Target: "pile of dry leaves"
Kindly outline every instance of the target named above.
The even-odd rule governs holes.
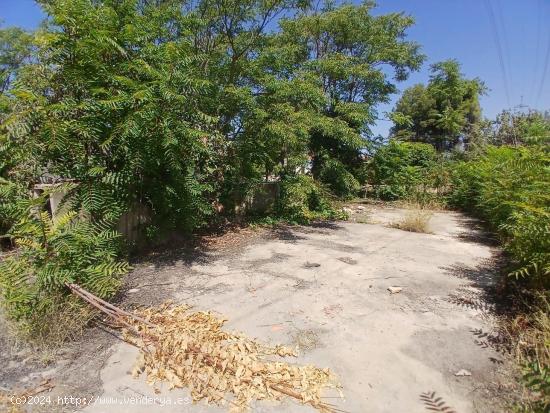
[[[222,327],[225,321],[208,312],[190,312],[188,306],[172,306],[168,304],[159,307],[138,310],[135,314],[148,323],[130,320],[131,328],[125,329],[124,338],[141,349],[140,357],[134,370],[133,375],[145,374],[149,384],[154,385],[159,382],[168,382],[171,388],[189,387],[194,401],[205,399],[211,403],[231,406],[231,411],[246,411],[253,400],[280,400],[286,396],[308,404],[322,412],[340,411],[332,405],[321,401],[321,391],[328,387],[339,389],[330,371],[312,366],[299,366],[278,361],[278,357],[295,356],[294,351],[282,346],[269,347],[242,335],[223,331]]]

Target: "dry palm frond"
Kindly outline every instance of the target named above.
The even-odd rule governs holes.
[[[322,412],[334,412],[338,409],[321,401],[321,391],[328,386],[338,388],[330,371],[312,366],[299,366],[268,359],[295,355],[293,350],[282,346],[267,346],[239,334],[224,332],[222,328],[225,320],[216,317],[210,312],[189,312],[190,307],[184,305],[178,306],[164,305],[160,307],[140,310],[136,316],[147,321],[147,325],[132,318],[128,321],[135,329],[125,329],[124,338],[142,350],[133,372],[135,376],[144,373],[149,384],[153,385],[158,382],[168,382],[171,388],[189,387],[194,401],[205,399],[209,402],[221,405],[231,404],[232,411],[245,411],[253,400],[279,400],[287,396],[308,404]]]
[[[295,356],[294,350],[283,346],[268,346],[240,334],[226,332],[221,329],[226,320],[216,317],[210,312],[189,312],[190,307],[186,305],[174,306],[168,303],[158,307],[144,308],[131,314],[97,297],[75,284],[66,285],[75,294],[116,321],[116,327],[123,327],[123,339],[142,350],[133,372],[134,377],[144,373],[149,383],[168,382],[171,388],[189,387],[194,401],[205,399],[210,403],[221,405],[231,404],[231,411],[246,411],[253,400],[280,400],[286,396],[310,405],[323,413],[331,413],[343,411],[321,400],[321,391],[326,388],[341,389],[329,369],[321,369],[311,365],[300,366],[269,359],[278,357]]]

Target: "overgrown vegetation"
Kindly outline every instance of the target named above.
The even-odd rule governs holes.
[[[172,230],[188,232],[212,224],[222,215],[231,218],[247,195],[264,182],[279,182],[279,196],[273,212],[281,219],[297,222],[340,216],[330,201],[336,196],[352,198],[360,188],[356,173],[361,170],[378,102],[386,102],[397,89],[395,83],[406,79],[424,60],[417,44],[405,38],[414,19],[399,13],[376,16],[372,0],[356,5],[312,2],[237,0],[185,2],[172,0],[154,2],[138,0],[52,0],[40,2],[48,19],[34,34],[11,28],[0,31],[2,81],[0,142],[1,230],[13,250],[0,271],[1,289],[9,314],[29,328],[54,297],[57,302],[66,293],[62,285],[72,279],[102,297],[111,296],[127,266],[120,252],[116,222],[136,209],[151,216],[143,233],[156,238]],[[38,183],[64,195],[62,216],[47,214],[47,196],[33,200]]]
[[[452,190],[449,195],[450,203],[480,216],[498,233],[511,260],[508,276],[520,285],[512,290],[521,293],[521,297],[515,298],[530,304],[519,306],[521,310],[504,321],[504,328],[510,331],[516,347],[518,359],[525,365],[525,383],[533,392],[532,400],[527,401],[526,411],[546,411],[550,406],[550,356],[548,352],[550,333],[550,314],[548,310],[548,300],[550,288],[550,195],[548,191],[550,184],[550,160],[548,147],[535,145],[526,147],[490,146],[484,149],[482,154],[468,161],[459,162],[452,168]]]
[[[443,202],[483,218],[500,237],[511,262],[507,281],[547,302],[550,285],[550,236],[549,162],[550,122],[546,113],[504,111],[493,121],[482,119],[479,97],[487,91],[481,79],[466,79],[455,59],[432,64],[429,84],[413,86],[404,92],[390,116],[394,123],[389,140],[381,144],[369,129],[378,117],[377,104],[388,102],[398,85],[425,61],[418,44],[406,38],[414,19],[401,13],[376,15],[372,0],[357,5],[283,0],[200,0],[195,2],[127,0],[49,0],[40,2],[48,18],[33,34],[16,28],[0,29],[0,234],[7,253],[0,264],[0,293],[8,314],[28,335],[47,335],[50,330],[45,320],[79,313],[63,286],[74,281],[101,297],[112,297],[127,269],[118,222],[136,209],[149,216],[143,232],[151,239],[173,231],[189,232],[226,220],[241,212],[244,199],[265,184],[277,185],[277,194],[265,220],[305,223],[318,219],[346,218],[334,201],[354,198],[362,189],[382,200],[403,200],[423,207]],[[524,352],[530,382],[542,403],[548,403],[548,352],[548,313],[534,309],[524,330],[534,342]],[[403,229],[426,232],[428,216],[423,211],[397,224]],[[64,198],[55,212],[47,199],[56,192]]]
[[[0,287],[8,314],[13,319],[19,321],[24,334],[40,337],[59,326],[46,320],[54,321],[57,313],[70,313],[74,316],[81,311],[73,311],[76,307],[64,299],[65,285],[69,283],[77,283],[104,298],[112,296],[117,290],[121,277],[128,269],[128,264],[118,260],[120,244],[120,235],[111,228],[111,224],[105,220],[90,221],[78,218],[75,212],[69,211],[52,219],[47,212],[38,210],[44,204],[44,199],[40,197],[26,203],[26,214],[12,227],[10,235],[18,247],[0,261]]]
[[[384,200],[392,200],[405,199],[423,204],[437,197],[446,184],[448,172],[444,166],[444,161],[436,152],[433,146],[423,143],[401,142],[393,140],[376,152],[369,164],[369,180],[373,187],[373,194],[377,197]]]
[[[485,149],[484,154],[468,161],[459,162],[453,166],[452,177],[452,190],[449,195],[450,204],[480,214],[500,235],[506,249],[515,262],[514,269],[511,274],[517,278],[523,278],[536,288],[550,288],[550,282],[550,200],[550,195],[547,189],[550,184],[550,159],[547,149],[536,146],[530,147],[514,148],[506,146],[498,147],[489,146]]]

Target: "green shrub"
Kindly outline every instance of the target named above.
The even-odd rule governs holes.
[[[531,403],[530,411],[535,412],[548,412],[550,409],[550,367],[546,365],[542,365],[536,361],[532,361],[525,366],[525,372],[522,378],[525,385],[528,388],[533,392],[538,395],[538,398]]]
[[[107,298],[113,295],[119,286],[120,278],[128,269],[128,264],[118,259],[120,243],[118,233],[111,229],[113,224],[105,221],[93,223],[88,219],[81,218],[76,212],[68,212],[52,220],[47,212],[37,211],[43,200],[39,198],[28,203],[27,213],[11,228],[10,235],[18,248],[8,255],[0,264],[0,292],[9,317],[19,322],[25,332],[37,328],[44,330],[41,324],[46,323],[54,308],[59,309],[64,307],[61,303],[69,299],[70,294],[64,283],[77,283],[93,293],[103,298]]]
[[[375,196],[385,200],[393,200],[410,198],[419,192],[426,192],[432,185],[431,172],[437,164],[437,154],[434,148],[430,144],[391,141],[386,145],[380,148],[374,156],[370,164],[372,175],[371,181],[375,187]]]
[[[294,223],[307,223],[316,219],[331,219],[344,218],[343,214],[336,211],[332,206],[327,192],[309,176],[304,175],[286,177],[281,181],[280,192],[277,203],[277,211],[280,216]]]
[[[322,182],[326,184],[335,195],[346,199],[350,199],[357,195],[357,194],[360,189],[360,183],[345,167],[341,162],[335,159],[330,159],[325,162],[321,169],[319,177]]]
[[[505,247],[515,261],[515,269],[510,273],[516,277],[529,278],[535,287],[550,287],[550,196],[548,192],[550,185],[550,159],[544,149],[537,147],[526,147],[520,148],[504,146],[500,147],[488,147],[485,154],[473,160],[458,163],[453,170],[451,180],[452,189],[449,195],[449,204],[477,213],[499,232]]]
[[[9,238],[5,235],[16,221],[21,213],[21,205],[20,200],[26,196],[24,186],[20,184],[6,180],[0,177],[0,236],[6,237],[2,239],[9,242]]]

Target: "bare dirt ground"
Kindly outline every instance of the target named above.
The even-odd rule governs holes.
[[[295,361],[330,368],[337,374],[343,387],[344,399],[329,399],[346,412],[412,412],[442,411],[447,406],[460,413],[505,411],[503,400],[511,385],[508,359],[493,336],[492,303],[488,299],[494,286],[500,251],[470,218],[455,212],[435,212],[430,221],[430,234],[405,232],[387,226],[404,215],[405,210],[381,206],[354,204],[350,221],[291,227],[282,226],[272,230],[247,230],[212,239],[207,245],[150,255],[136,264],[118,301],[123,306],[158,304],[168,299],[193,305],[197,310],[213,310],[228,318],[227,329],[240,331],[266,342],[299,346],[300,357]],[[59,404],[59,397],[102,398],[82,409],[86,413],[155,412],[178,412],[203,413],[228,411],[205,403],[190,405],[187,390],[168,391],[165,386],[157,393],[142,378],[134,379],[130,373],[138,351],[95,327],[45,367],[16,346],[3,343],[0,385],[6,389],[50,377],[55,386],[50,394],[54,400],[52,405],[33,407],[32,411],[76,411],[74,403]],[[253,406],[253,412],[312,412],[310,407],[287,401],[279,404],[260,402]],[[128,400],[144,396],[157,399],[141,405]],[[387,287],[402,287],[401,293],[391,294]]]

